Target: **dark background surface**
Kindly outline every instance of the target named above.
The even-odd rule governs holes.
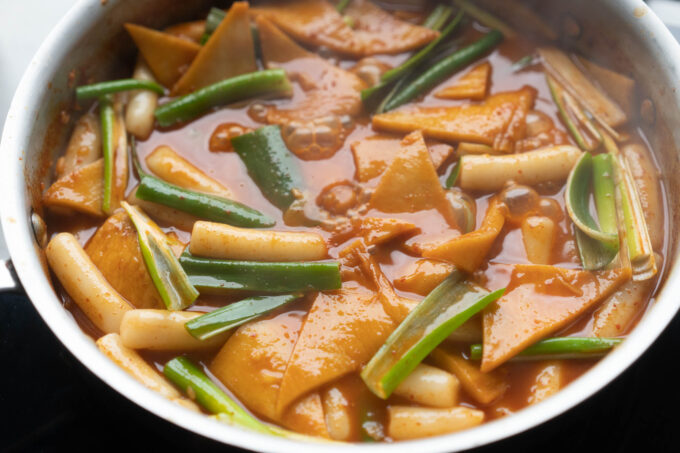
[[[202,438],[157,418],[127,400],[101,382],[78,362],[61,344],[46,326],[28,300],[24,296],[2,295],[0,299],[0,451],[166,451],[189,450],[202,453],[216,451],[237,451]],[[680,377],[678,364],[680,347],[680,317],[676,317],[660,338],[639,361],[615,381],[591,399],[565,414],[535,429],[516,437],[476,451],[482,453],[499,453],[532,451],[551,452],[663,452],[680,451]]]

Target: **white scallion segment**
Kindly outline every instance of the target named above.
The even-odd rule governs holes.
[[[126,107],[125,119],[126,129],[138,139],[143,140],[147,139],[152,132],[155,120],[154,112],[157,106],[158,100],[158,94],[150,90],[136,90],[129,93],[129,100]],[[144,59],[140,56],[137,61],[133,74],[134,79],[156,82],[153,74]]]
[[[461,157],[460,164],[459,186],[464,190],[479,191],[497,191],[502,189],[508,181],[512,180],[519,184],[532,186],[544,182],[566,180],[572,168],[582,153],[578,148],[568,145],[560,145],[517,154],[495,156],[487,155],[466,155]]]

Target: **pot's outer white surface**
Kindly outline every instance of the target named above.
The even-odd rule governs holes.
[[[192,16],[186,12],[205,6],[208,2],[174,2],[170,0],[148,0],[133,2],[110,0],[103,6],[99,0],[81,0],[52,31],[30,64],[15,95],[6,122],[0,146],[0,168],[2,225],[14,267],[28,296],[47,324],[65,346],[88,368],[109,385],[135,403],[169,422],[218,441],[251,450],[294,453],[343,451],[436,452],[459,451],[491,443],[527,430],[564,412],[595,393],[619,375],[649,347],[674,316],[680,305],[680,270],[677,265],[677,250],[674,244],[668,251],[667,259],[671,265],[666,281],[651,308],[626,341],[580,378],[553,397],[510,416],[467,431],[429,439],[391,444],[356,445],[303,443],[265,436],[225,425],[172,403],[138,383],[99,352],[91,338],[82,332],[54,292],[44,271],[30,225],[31,186],[39,183],[39,156],[44,150],[54,157],[62,148],[65,135],[53,143],[45,143],[46,131],[62,104],[72,101],[71,90],[67,88],[68,73],[74,66],[86,70],[86,74],[100,80],[122,61],[128,69],[131,45],[121,32],[121,24],[127,20],[158,26]],[[678,83],[680,79],[680,47],[660,21],[640,0],[580,0],[571,2],[548,2],[557,9],[568,7],[572,16],[583,26],[584,35],[591,33],[594,39],[573,43],[587,54],[589,49],[604,51],[611,46],[617,46],[630,65],[642,89],[655,102],[657,118],[673,126],[680,117]],[[669,141],[661,160],[664,171],[670,172],[677,167],[680,138],[680,127],[670,127]],[[677,184],[668,172],[665,176],[670,188]],[[676,206],[675,193],[671,193],[671,205]],[[88,60],[96,64],[83,65]]]

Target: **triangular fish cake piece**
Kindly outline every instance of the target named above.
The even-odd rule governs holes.
[[[172,35],[134,24],[128,23],[124,25],[157,79],[163,85],[170,88],[179,80],[183,73],[189,66],[201,49],[200,45]]]
[[[318,392],[307,395],[295,402],[280,417],[276,410],[276,404],[282,379],[303,325],[304,317],[302,313],[294,310],[245,324],[236,330],[210,364],[210,371],[251,410],[257,414],[281,423],[288,428],[306,434],[329,438],[323,416],[323,410]]]
[[[351,149],[353,154],[357,179],[361,182],[366,182],[382,174],[384,171],[399,153],[401,140],[393,136],[377,134],[379,135],[370,136],[351,144]],[[435,168],[439,168],[449,157],[453,152],[453,148],[447,144],[439,143],[429,143],[428,148]]]
[[[161,309],[165,306],[151,278],[143,258],[139,243],[137,231],[127,213],[121,210],[109,217],[97,230],[86,246],[85,250],[96,266],[115,290],[119,293],[134,307],[138,309]]]
[[[435,97],[442,99],[464,99],[483,100],[486,95],[491,72],[491,66],[489,62],[485,62],[476,66],[457,80],[452,84],[435,93]]]
[[[372,124],[376,130],[398,133],[408,133],[420,129],[426,137],[451,142],[470,142],[488,145],[504,152],[512,152],[515,141],[525,138],[526,132],[526,115],[533,106],[537,93],[533,87],[525,86],[519,90],[499,93],[489,96],[481,103],[442,107],[423,107],[419,106],[373,115]]]
[[[503,227],[505,222],[505,207],[499,202],[495,200],[490,203],[480,228],[465,234],[456,236],[451,239],[420,243],[415,242],[416,238],[410,245],[420,251],[424,257],[444,260],[467,272],[473,272],[481,266]]]
[[[568,269],[545,265],[515,265],[505,293],[501,298],[486,308],[483,317],[483,356],[481,370],[487,372],[494,369],[536,342],[566,326],[587,310],[610,295],[621,285],[631,278],[630,268],[625,268],[593,272]]]
[[[357,371],[368,362],[385,341],[395,326],[391,319],[385,312],[381,304],[373,294],[344,289],[330,293],[319,293],[308,314],[281,383],[276,412],[282,413],[291,403],[310,391],[352,372]]]
[[[416,131],[403,139],[400,152],[383,174],[370,201],[370,207],[386,213],[398,213],[403,212],[410,213],[424,210],[437,209],[448,222],[454,224],[450,205],[446,199],[445,193],[440,182],[430,154],[420,131]]]
[[[201,49],[189,68],[172,89],[173,96],[186,94],[228,78],[256,71],[257,67],[254,45],[250,28],[249,9],[247,2],[235,2],[210,38]]]
[[[95,216],[103,216],[102,206],[103,196],[103,185],[104,162],[102,158],[96,161],[76,169],[72,172],[60,178],[53,183],[43,195],[43,204],[48,207],[59,208],[63,208]]]

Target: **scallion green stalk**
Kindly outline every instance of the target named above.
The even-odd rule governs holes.
[[[196,257],[186,252],[180,258],[180,262],[187,273],[192,284],[201,292],[219,294],[230,294],[235,292],[252,291],[263,293],[288,293],[331,290],[340,289],[341,281],[339,263],[334,261],[308,262],[282,262],[278,263],[254,261],[243,261],[221,260]]]
[[[215,107],[259,96],[272,95],[289,96],[292,92],[292,88],[284,70],[280,69],[268,69],[229,78],[203,88],[162,105],[156,109],[155,114],[158,123],[164,127],[191,120]]]
[[[596,358],[603,356],[613,348],[621,343],[623,339],[615,338],[581,337],[556,337],[540,341],[529,347],[521,352],[511,360],[533,360],[556,359],[573,359]],[[470,348],[470,359],[475,360],[481,360],[483,355],[483,344],[473,344]]]
[[[212,414],[224,414],[223,418],[231,424],[244,427],[255,431],[267,434],[274,434],[269,426],[263,423],[248,413],[234,401],[230,398],[202,371],[186,357],[176,357],[165,364],[163,372],[165,376],[174,384]]]
[[[362,378],[370,390],[379,397],[385,399],[389,397],[394,390],[415,368],[422,360],[456,329],[473,316],[504,293],[504,288],[492,293],[464,279],[459,271],[454,271],[409,313],[407,317],[388,338],[385,343],[364,368],[361,373]]]
[[[133,137],[131,143],[132,159],[139,177],[140,183],[135,195],[140,199],[168,206],[203,219],[247,228],[262,227],[272,227],[275,223],[274,219],[254,209],[242,204],[219,196],[202,193],[180,187],[162,180],[146,172],[142,168],[136,153],[136,145]]]
[[[150,276],[167,309],[173,311],[182,310],[193,304],[199,294],[190,282],[188,277],[171,248],[169,239],[161,229],[136,206],[132,206],[124,201],[120,203],[130,217],[137,231],[139,243],[143,258]]]
[[[103,96],[123,91],[140,90],[147,90],[152,91],[160,95],[164,93],[163,87],[157,83],[152,81],[129,78],[109,81],[76,87],[76,96],[77,100],[81,100],[93,98],[99,98]]]
[[[111,210],[115,153],[115,133],[114,129],[115,123],[115,113],[112,100],[109,96],[102,96],[99,100],[99,108],[101,125],[102,143],[102,150],[104,161],[104,182],[102,206],[102,211],[108,214]]]
[[[187,331],[194,337],[200,340],[205,340],[219,334],[227,331],[255,319],[292,302],[300,298],[302,294],[286,294],[288,295],[266,296],[257,296],[239,301],[193,319],[185,324]]]

